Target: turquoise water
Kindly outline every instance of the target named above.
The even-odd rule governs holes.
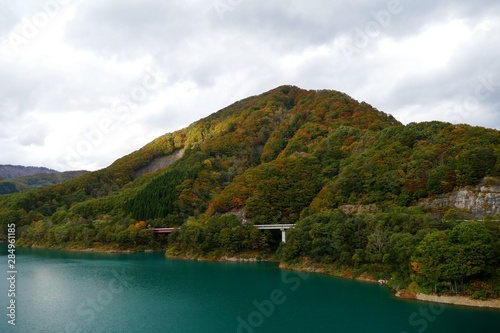
[[[3,312],[0,324],[0,332],[194,332],[241,333],[274,332],[342,332],[419,333],[500,332],[500,311],[448,306],[395,299],[388,289],[379,285],[310,274],[281,271],[274,263],[221,263],[169,260],[157,253],[123,254],[104,254],[72,253],[35,249],[17,249],[16,302],[16,326],[7,324],[8,300],[7,261],[5,244],[2,244],[0,292]]]

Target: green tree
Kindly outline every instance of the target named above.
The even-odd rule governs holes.
[[[454,293],[458,292],[463,288],[465,280],[474,276],[478,276],[485,271],[492,256],[493,250],[491,243],[491,237],[484,222],[464,222],[457,225],[451,230],[433,232],[427,235],[420,243],[417,247],[417,253],[412,259],[415,271],[423,277],[423,283],[433,286],[436,293],[440,287],[446,286]]]

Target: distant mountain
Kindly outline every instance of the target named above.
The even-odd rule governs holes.
[[[9,194],[36,188],[46,186],[54,185],[65,182],[72,179],[82,175],[89,171],[74,171],[58,172],[56,171],[52,173],[41,173],[25,176],[7,179],[0,179],[0,195],[5,194]]]
[[[14,165],[0,165],[0,177],[9,179],[26,176],[38,174],[43,173],[57,173],[58,171],[43,167],[24,166]]]

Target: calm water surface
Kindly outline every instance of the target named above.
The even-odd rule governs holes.
[[[230,333],[286,332],[419,333],[500,332],[500,311],[438,305],[395,299],[387,288],[378,285],[311,274],[302,274],[279,270],[274,263],[220,263],[168,260],[158,253],[122,254],[104,254],[72,253],[34,249],[17,249],[16,312],[16,326],[7,325],[8,300],[7,261],[5,244],[0,244],[2,278],[0,282],[0,290],[3,313],[0,325],[0,332],[93,332],[177,332]]]

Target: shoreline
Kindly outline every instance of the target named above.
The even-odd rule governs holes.
[[[165,249],[158,250],[150,249],[145,249],[139,250],[135,249],[119,249],[111,247],[106,246],[88,247],[74,247],[70,246],[66,247],[46,247],[38,245],[23,245],[19,247],[38,249],[56,250],[63,251],[71,252],[88,253],[113,254],[119,254],[142,253],[148,253],[165,252]]]
[[[191,255],[172,255],[166,254],[165,257],[169,259],[187,260],[196,261],[219,262],[275,262],[269,257],[262,257],[251,254],[243,256],[233,256],[211,257],[206,257]]]
[[[405,290],[396,291],[388,286],[387,287],[393,291],[393,294],[396,298],[415,301],[419,301],[470,307],[489,309],[500,309],[500,299],[492,299],[484,300],[474,299],[468,296],[454,295],[439,295],[416,293],[410,293]],[[388,281],[382,280],[378,280],[368,274],[364,273],[359,276],[355,277],[350,270],[334,272],[318,266],[290,266],[281,262],[278,268],[296,271],[324,274],[329,276],[338,278],[349,279],[366,282],[387,285]]]
[[[294,271],[312,273],[321,274],[337,278],[348,279],[365,282],[382,284],[386,284],[388,282],[384,280],[377,280],[372,276],[366,273],[363,273],[355,277],[352,270],[344,270],[334,271],[326,269],[323,265],[311,266],[312,265],[304,266],[291,266],[285,263],[280,263],[278,268],[285,270],[290,270]]]
[[[415,300],[427,302],[447,304],[451,305],[472,307],[481,308],[500,309],[500,299],[493,299],[483,300],[473,299],[469,297],[465,296],[445,295],[442,296],[417,293],[413,299]]]
[[[328,275],[332,277],[387,285],[387,281],[383,280],[378,280],[368,274],[364,273],[355,277],[352,270],[341,270],[335,271],[326,269],[323,265],[292,266],[278,261],[272,260],[272,257],[263,257],[257,256],[253,253],[245,256],[202,257],[191,255],[165,255],[166,258],[172,259],[214,262],[246,262],[250,263],[263,262],[276,262],[279,269]],[[391,288],[395,297],[404,300],[408,300],[428,302],[488,309],[500,309],[500,299],[477,300],[466,296],[454,295],[437,295],[417,293],[411,293],[404,290],[397,291]],[[71,247],[55,249],[36,245],[26,247],[55,250],[59,250],[71,252],[94,253],[112,254],[149,253],[161,252],[165,253],[165,250],[154,250],[150,249],[138,250],[124,250],[105,247],[81,248],[71,248]]]

